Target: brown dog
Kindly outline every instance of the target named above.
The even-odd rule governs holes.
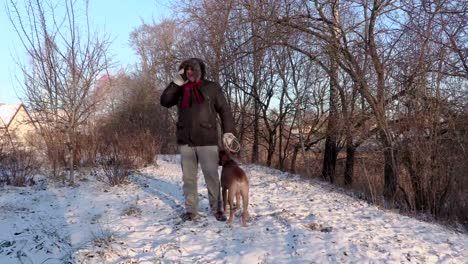
[[[249,197],[249,184],[248,179],[245,173],[233,159],[229,155],[226,151],[222,150],[219,153],[219,163],[223,166],[221,176],[221,181],[224,210],[225,213],[227,205],[229,201],[230,210],[229,223],[232,224],[234,216],[234,211],[239,207],[240,203],[240,196],[242,196],[242,203],[243,207],[242,214],[242,224],[244,227],[247,226],[248,209]],[[234,208],[233,204],[234,196],[236,196],[236,208]]]

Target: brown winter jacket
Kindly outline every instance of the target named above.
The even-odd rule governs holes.
[[[233,117],[227,102],[218,83],[212,82],[204,79],[205,73],[205,67],[203,62],[199,59],[189,59],[181,64],[179,69],[191,66],[197,80],[202,80],[202,83],[198,90],[202,96],[203,102],[199,104],[193,100],[188,108],[182,108],[183,86],[179,86],[172,82],[166,87],[161,96],[160,101],[161,105],[168,108],[177,105],[178,109],[177,134],[177,143],[181,145],[187,144],[191,146],[201,146],[218,145],[218,135],[216,118],[219,113],[224,133],[235,133]]]

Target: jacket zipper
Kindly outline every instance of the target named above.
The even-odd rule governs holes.
[[[211,115],[213,114],[211,102],[210,97],[207,97],[209,109],[210,116]]]

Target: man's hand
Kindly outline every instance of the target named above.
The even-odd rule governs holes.
[[[181,86],[183,86],[186,82],[187,84],[187,80],[184,80],[184,76],[183,78],[184,73],[184,69],[180,69],[174,76],[173,81],[176,85]]]
[[[235,153],[239,152],[240,148],[240,144],[235,136],[231,133],[224,133],[223,136],[223,141],[224,147],[228,150],[233,153]]]

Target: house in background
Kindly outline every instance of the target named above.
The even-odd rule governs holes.
[[[26,109],[23,104],[4,104],[0,103],[0,140],[3,142],[7,141],[12,141],[12,143],[19,143],[24,145],[30,141],[28,139],[36,133],[36,129],[31,117]]]

